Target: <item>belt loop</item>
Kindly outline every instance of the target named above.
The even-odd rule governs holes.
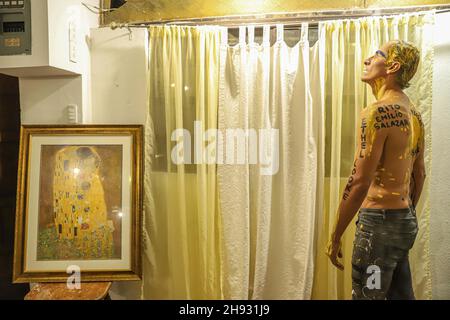
[[[383,219],[384,221],[386,218],[386,210],[384,209],[382,209]]]

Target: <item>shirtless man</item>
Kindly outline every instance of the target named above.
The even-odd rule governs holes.
[[[382,46],[375,54],[364,61],[365,66],[361,80],[369,84],[377,101],[361,111],[357,139],[358,143],[353,168],[341,200],[336,224],[327,248],[327,254],[334,265],[342,270],[344,265],[337,258],[342,258],[341,247],[341,236],[358,211],[358,218],[352,257],[352,299],[414,299],[408,256],[409,250],[413,245],[418,229],[415,209],[421,193],[425,177],[424,154],[424,129],[420,114],[415,108],[403,90],[416,72],[420,57],[419,52],[413,45],[402,41],[390,41]]]

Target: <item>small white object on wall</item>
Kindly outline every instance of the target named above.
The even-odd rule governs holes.
[[[70,124],[77,124],[79,123],[78,110],[78,106],[75,104],[71,104],[66,107],[67,116],[67,122]]]
[[[69,58],[70,62],[77,63],[77,23],[75,18],[73,18],[69,20]]]

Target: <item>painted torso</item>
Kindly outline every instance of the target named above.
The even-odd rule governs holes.
[[[365,113],[374,113],[373,117],[368,116],[372,123],[367,123],[367,139],[370,139],[377,130],[381,128],[389,131],[383,147],[382,155],[377,167],[375,175],[372,181],[366,197],[362,203],[361,208],[381,208],[388,209],[407,208],[411,203],[409,195],[409,191],[412,168],[417,155],[420,141],[423,135],[423,124],[420,113],[410,103],[407,99],[392,99],[378,102],[364,110]],[[363,129],[359,127],[359,138]]]

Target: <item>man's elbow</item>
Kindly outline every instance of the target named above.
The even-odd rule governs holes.
[[[418,167],[420,168],[415,168],[417,169],[413,171],[414,179],[416,181],[421,181],[425,180],[426,176],[427,176],[426,173],[425,167]]]
[[[420,177],[423,179],[425,179],[427,175],[426,176],[426,172],[425,169],[420,172]]]
[[[366,178],[357,178],[359,179],[355,179],[353,186],[356,192],[363,194],[365,194],[367,193],[369,189],[371,184],[371,180]]]

